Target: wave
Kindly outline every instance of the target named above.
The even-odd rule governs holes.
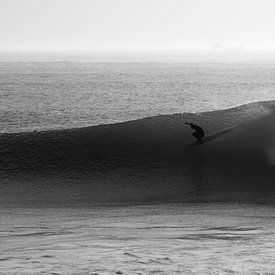
[[[6,205],[17,204],[59,204],[64,205],[140,203],[218,201],[236,201],[273,203],[275,172],[274,166],[275,162],[275,101],[248,104],[231,109],[195,114],[191,113],[164,115],[115,124],[73,129],[0,135],[0,165],[1,203]],[[198,146],[190,146],[193,141],[190,128],[185,125],[186,120],[197,123],[206,129],[206,136],[214,137],[207,142]]]

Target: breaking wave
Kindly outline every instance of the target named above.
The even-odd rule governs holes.
[[[248,104],[225,110],[193,114],[189,113],[157,116],[128,122],[75,129],[9,134],[0,134],[0,164],[1,204],[60,204],[62,205],[150,203],[173,202],[237,201],[271,203],[274,192],[275,172],[275,101]],[[212,136],[209,142],[196,146],[190,146],[193,141],[190,128],[185,125],[186,120],[197,123],[206,129],[206,136]]]

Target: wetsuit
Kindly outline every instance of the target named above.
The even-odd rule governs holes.
[[[186,123],[184,124],[190,125],[191,128],[195,130],[195,131],[192,135],[196,138],[199,143],[201,142],[203,137],[204,137],[205,133],[204,135],[204,130],[199,126],[192,123]]]

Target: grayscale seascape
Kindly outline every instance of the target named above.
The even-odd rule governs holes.
[[[275,27],[275,0],[0,0],[0,275],[215,275],[275,275]]]

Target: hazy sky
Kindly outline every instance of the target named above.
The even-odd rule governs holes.
[[[248,49],[275,49],[275,0],[0,0],[0,49],[60,49],[75,50],[144,49],[208,49],[219,43],[225,47],[237,47],[242,46]]]

